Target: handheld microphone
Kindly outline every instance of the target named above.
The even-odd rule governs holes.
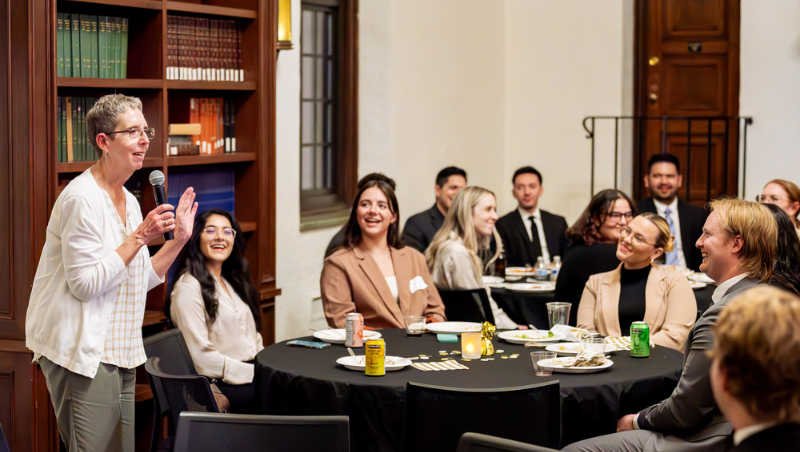
[[[160,170],[153,170],[149,176],[149,180],[152,185],[153,186],[156,204],[158,206],[163,204],[167,204],[167,194],[164,186],[165,176]],[[172,230],[163,234],[165,241],[173,240],[174,236]]]

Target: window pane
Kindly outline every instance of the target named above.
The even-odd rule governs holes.
[[[325,20],[326,13],[322,12],[316,12],[316,31],[317,45],[315,51],[316,54],[323,54],[325,47],[325,42],[326,35],[324,30],[326,21]]]
[[[302,132],[301,137],[302,144],[308,144],[313,143],[314,139],[313,135],[314,125],[314,103],[310,101],[304,101],[302,104],[302,111],[301,124]]]
[[[330,99],[333,97],[332,90],[332,79],[333,81],[332,66],[333,66],[332,59],[326,58],[325,63],[326,70],[325,71],[325,93],[324,95],[326,99]]]
[[[314,52],[315,34],[314,12],[309,10],[302,10],[301,38],[301,51],[306,54]]]
[[[315,95],[317,99],[323,99],[325,95],[323,90],[325,81],[324,76],[324,58],[320,57],[316,59],[316,69],[315,75],[316,83],[316,90]]]
[[[314,88],[314,57],[302,57],[301,71],[302,75],[302,99],[312,99],[314,94],[313,90]]]
[[[317,189],[326,188],[323,181],[323,172],[324,168],[323,155],[323,147],[316,147],[315,156],[316,163],[315,168],[315,184]]]
[[[325,113],[324,126],[325,130],[324,143],[330,143],[333,141],[332,134],[332,104],[328,101],[325,106]]]
[[[326,17],[326,23],[327,25],[325,30],[326,34],[327,41],[326,50],[326,54],[330,56],[333,54],[333,15],[329,13]]]
[[[301,153],[301,190],[310,190],[314,189],[314,156],[313,147],[307,146],[303,146]]]
[[[325,164],[326,180],[326,187],[329,188],[333,186],[333,168],[332,151],[330,146],[325,148],[325,158],[326,166]]]
[[[324,119],[324,105],[321,101],[316,103],[317,107],[316,114],[316,137],[315,141],[319,143],[320,142],[324,141],[323,133]]]

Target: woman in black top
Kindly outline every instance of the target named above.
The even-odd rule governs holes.
[[[765,204],[766,207],[770,209],[778,225],[778,247],[771,280],[770,285],[778,287],[787,290],[796,294],[800,294],[800,241],[795,232],[794,223],[791,219],[781,207],[775,204]]]
[[[635,204],[624,192],[614,189],[605,189],[594,195],[589,204],[579,218],[566,232],[567,237],[573,244],[566,256],[559,272],[555,290],[555,300],[572,303],[569,325],[576,325],[578,305],[585,285],[591,275],[612,270],[618,266],[620,261],[616,256],[617,245],[621,226],[625,226],[636,214]]]

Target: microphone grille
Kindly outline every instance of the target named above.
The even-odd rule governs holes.
[[[154,186],[157,185],[163,185],[165,180],[165,176],[164,176],[163,172],[162,172],[158,170],[155,170],[150,173],[149,178],[150,183]]]

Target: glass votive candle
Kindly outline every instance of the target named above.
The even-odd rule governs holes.
[[[468,359],[479,359],[481,356],[481,333],[475,332],[461,334],[462,348],[462,357]]]

